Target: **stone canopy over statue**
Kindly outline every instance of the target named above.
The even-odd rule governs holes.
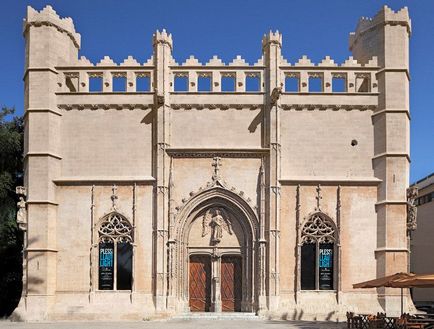
[[[211,243],[215,245],[219,243],[223,236],[223,229],[232,236],[232,227],[227,212],[222,208],[211,208],[206,211],[205,215],[202,216],[202,237],[207,236],[211,231]]]

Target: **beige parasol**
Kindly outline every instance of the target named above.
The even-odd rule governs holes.
[[[402,272],[384,277],[379,278],[372,280],[359,283],[353,285],[353,288],[367,288],[388,287],[401,288],[401,315],[403,312],[403,288],[410,288],[419,287],[424,288],[434,287],[434,274],[423,274],[405,273]]]

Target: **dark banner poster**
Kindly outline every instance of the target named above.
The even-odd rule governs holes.
[[[333,290],[333,244],[320,244],[319,253],[319,290]]]
[[[100,243],[99,246],[99,290],[113,290],[114,270],[114,243]]]

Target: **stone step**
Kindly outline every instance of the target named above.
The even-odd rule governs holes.
[[[185,313],[174,316],[171,320],[230,320],[260,320],[261,318],[254,313],[248,312],[223,312],[219,313],[213,312],[188,312],[190,313]]]

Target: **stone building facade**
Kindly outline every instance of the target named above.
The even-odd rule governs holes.
[[[410,246],[411,255],[410,259],[411,267],[411,272],[421,274],[434,273],[434,256],[432,252],[434,248],[434,242],[432,238],[434,231],[434,172],[414,183],[411,187],[419,192],[414,199],[414,207],[417,208],[417,221],[415,224],[415,229],[412,233]],[[414,288],[412,291],[412,299],[417,306],[429,306],[434,307],[434,288]]]
[[[130,56],[118,65],[107,56],[95,64],[78,55],[81,39],[70,18],[60,18],[50,6],[38,11],[29,7],[23,28],[26,42],[25,87],[25,181],[18,219],[26,235],[23,297],[15,315],[27,320],[86,319],[141,319],[146,316],[178,314],[193,311],[235,311],[264,313],[297,318],[343,318],[345,311],[393,313],[399,309],[399,296],[393,289],[353,290],[354,283],[408,269],[408,244],[406,230],[406,190],[409,178],[409,84],[408,45],[411,28],[407,7],[396,12],[385,6],[374,18],[362,18],[349,39],[353,57],[338,65],[328,56],[315,65],[305,56],[292,65],[282,55],[282,35],[278,32],[267,33],[262,40],[263,57],[251,66],[239,56],[226,65],[216,56],[204,65],[192,56],[180,65],[172,58],[173,37],[164,30],[152,35],[153,56],[143,65]]]

